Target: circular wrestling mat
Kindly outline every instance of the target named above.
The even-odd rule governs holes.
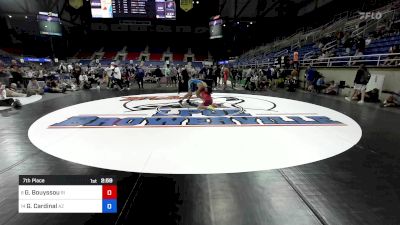
[[[218,107],[214,110],[198,110],[196,106],[202,102],[198,99],[193,99],[190,104],[186,103],[182,105],[178,104],[179,96],[175,94],[159,94],[130,96],[111,98],[79,104],[64,108],[43,116],[30,127],[28,134],[32,143],[43,151],[56,157],[76,163],[106,169],[135,172],[169,174],[206,174],[244,172],[274,169],[300,165],[328,158],[344,152],[353,146],[360,140],[362,133],[360,126],[352,119],[336,111],[323,107],[303,102],[266,96],[236,94],[214,93],[213,98]]]

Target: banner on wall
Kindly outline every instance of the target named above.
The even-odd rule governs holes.
[[[180,8],[186,12],[190,11],[193,7],[193,1],[191,0],[180,0]]]

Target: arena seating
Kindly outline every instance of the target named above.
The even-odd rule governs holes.
[[[6,64],[10,64],[12,59],[12,57],[6,56],[0,56],[0,60],[4,63]]]
[[[138,60],[140,56],[140,52],[128,52],[126,59],[127,60],[134,60],[134,61]]]
[[[184,61],[184,54],[182,53],[173,53],[173,61]]]
[[[82,59],[88,59],[92,58],[93,54],[99,49],[98,47],[86,46],[84,47],[79,51],[78,52],[75,56],[75,58]]]
[[[371,30],[371,23],[367,26],[358,26],[363,22],[357,12],[352,13],[348,13],[343,16],[337,18],[335,17],[329,22],[311,30],[307,29],[302,30],[288,37],[251,50],[239,57],[237,63],[242,66],[249,65],[258,65],[273,62],[276,57],[276,54],[284,50],[288,50],[287,54],[293,56],[294,50],[298,51],[300,60],[315,58],[321,55],[322,51],[317,47],[317,43],[321,40],[324,40],[324,43],[330,43],[334,50],[334,55],[339,57],[344,56],[354,56],[356,50],[354,45],[349,54],[348,54],[343,46],[336,46],[336,33],[339,31],[350,32],[352,38],[358,37],[362,35],[366,38],[368,37],[369,33],[378,32],[378,23],[375,31]],[[379,54],[387,54],[390,47],[400,42],[400,38],[398,34],[392,36],[375,39],[366,47],[363,58],[367,60],[366,64],[377,65],[377,56],[366,56],[364,55]],[[383,20],[393,20],[399,7],[398,4],[390,4],[374,10],[378,12],[384,12],[384,16]],[[339,65],[343,66],[349,64],[347,63],[339,62],[341,63],[334,63],[331,65]],[[380,56],[379,60],[386,58]]]
[[[120,61],[121,64],[127,64],[132,60],[134,64],[140,64],[140,55],[143,53],[149,53],[149,59],[145,63],[146,66],[154,67],[159,66],[164,67],[165,63],[163,58],[164,54],[173,55],[170,60],[173,65],[186,65],[185,58],[185,54],[190,53],[187,47],[171,47],[171,48],[160,46],[147,47],[143,46],[126,46],[126,48],[121,46],[117,47],[109,46],[101,47],[85,46],[77,52],[74,56],[70,58],[71,62],[76,62],[85,66],[93,63],[96,58],[93,57],[97,54],[97,58],[102,66],[109,66],[112,61],[114,61],[117,54],[123,51],[127,54],[123,61]],[[196,49],[197,54],[194,55],[192,65],[195,67],[203,67],[202,62],[196,62],[199,61],[205,61],[208,59],[207,52],[200,49]],[[11,63],[11,60],[17,57],[16,55],[9,56],[0,52],[0,59],[7,65]]]
[[[163,53],[155,53],[151,52],[150,55],[150,61],[161,61],[162,59]]]
[[[379,54],[386,53],[390,50],[388,49],[394,45],[399,44],[400,44],[400,35],[395,35],[391,36],[375,40],[374,40],[368,45],[364,54]]]
[[[103,54],[103,59],[107,59],[110,60],[114,59],[119,51],[122,50],[123,47],[121,46],[106,46],[103,48],[104,56]]]
[[[112,52],[105,52],[103,56],[103,59],[114,59],[117,54],[118,53],[114,51]]]

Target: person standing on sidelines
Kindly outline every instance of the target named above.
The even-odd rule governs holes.
[[[166,78],[166,85],[167,87],[171,86],[172,87],[171,75],[171,71],[170,66],[171,65],[167,64],[165,70],[164,69],[164,74]]]
[[[231,85],[232,89],[235,89],[236,85],[238,70],[235,68],[231,67],[230,77]]]
[[[225,90],[227,86],[227,80],[229,79],[230,71],[228,67],[226,65],[223,69],[223,90]]]
[[[299,61],[299,52],[297,51],[296,50],[293,54],[293,67],[294,69],[299,70],[299,64],[300,66]]]
[[[111,71],[111,75],[113,82],[111,84],[111,88],[113,88],[116,83],[119,86],[120,90],[123,90],[122,81],[122,76],[121,71],[117,64],[114,62],[112,62],[110,67]]]
[[[171,71],[171,86],[176,87],[177,87],[177,81],[178,71],[176,67],[174,66],[172,66]]]
[[[135,75],[135,79],[137,82],[139,89],[141,88],[144,89],[143,85],[143,81],[145,74],[145,72],[141,66],[137,66],[136,68]]]
[[[159,66],[157,64],[156,70],[155,68],[154,74],[157,80],[157,87],[161,87],[161,78],[164,76]]]
[[[364,102],[365,94],[366,90],[366,86],[368,83],[371,76],[368,70],[364,64],[362,64],[357,71],[356,78],[355,76],[353,94],[349,97],[345,97],[346,100],[350,102],[350,101],[354,100],[358,100],[358,94],[362,93],[361,94],[361,100],[357,102],[359,103],[357,104],[363,104]]]
[[[214,83],[215,87],[216,87],[220,85],[221,75],[221,69],[219,65],[218,64],[214,72],[215,73],[215,77],[214,79],[215,85]]]

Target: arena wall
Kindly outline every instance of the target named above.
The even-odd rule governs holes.
[[[325,78],[326,83],[332,80],[338,83],[340,81],[345,81],[347,85],[352,86],[356,74],[357,68],[341,68],[327,67],[325,68],[316,68]],[[400,90],[400,68],[389,68],[382,67],[378,68],[369,68],[370,74],[376,74],[385,75],[385,78],[383,87],[383,91],[396,91]],[[302,69],[300,78],[303,82],[304,78],[305,68]],[[346,89],[340,93],[345,96],[350,90]]]

